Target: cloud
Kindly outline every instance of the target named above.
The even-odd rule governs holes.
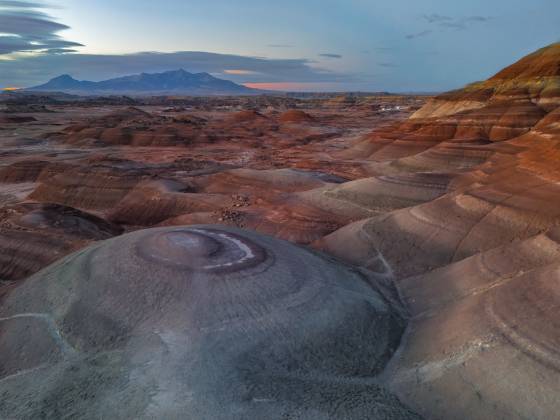
[[[453,20],[453,18],[448,16],[441,15],[434,13],[429,15],[424,15],[423,18],[429,22],[427,23],[433,23],[449,21]]]
[[[311,82],[326,83],[353,82],[358,79],[355,75],[335,72],[316,67],[314,63],[305,59],[270,59],[235,55],[185,51],[170,53],[147,52],[119,55],[72,54],[26,54],[14,60],[0,60],[0,86],[14,86],[27,87],[42,83],[61,74],[69,74],[78,79],[98,81],[120,76],[145,72],[159,72],[181,68],[193,72],[204,72],[225,75],[225,77],[238,83],[271,83],[290,82],[307,83]]]
[[[51,48],[46,51],[47,54],[65,54],[78,52],[78,50],[67,48]]]
[[[13,1],[4,0],[0,1],[0,8],[41,8],[48,7],[42,3],[33,2],[19,1]]]
[[[475,23],[484,23],[492,20],[492,17],[475,15],[457,18],[452,17],[435,13],[428,15],[424,15],[423,18],[430,24],[439,26],[441,28],[446,29],[465,30],[471,25]]]
[[[294,46],[295,45],[285,44],[270,44],[266,46],[270,48],[293,48]]]
[[[47,14],[37,9],[48,7],[41,3],[36,2],[18,1],[0,1],[0,28],[2,33],[0,35],[0,55],[12,54],[12,53],[37,51],[46,52],[53,49],[58,51],[65,48],[83,46],[76,42],[64,40],[57,33],[70,28],[67,26],[57,22]]]
[[[418,33],[406,35],[406,38],[409,39],[413,39],[426,36],[431,34],[434,31],[430,30],[423,30],[425,31],[418,32]]]
[[[388,62],[384,62],[382,63],[378,63],[378,66],[390,68],[394,68],[398,67],[398,65],[393,63]]]
[[[486,16],[472,16],[462,19],[466,22],[487,22],[493,19],[492,17]]]
[[[321,57],[330,58],[340,59],[344,56],[338,54],[330,53],[323,53],[318,55]]]

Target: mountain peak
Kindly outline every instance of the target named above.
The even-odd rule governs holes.
[[[50,80],[50,81],[45,84],[31,89],[31,90],[50,91],[58,91],[62,92],[67,91],[78,88],[83,85],[92,82],[81,82],[75,79],[71,76],[67,74],[63,74]]]
[[[90,95],[101,94],[127,94],[131,95],[170,94],[199,95],[225,95],[257,93],[257,91],[227,80],[219,79],[205,72],[193,74],[181,68],[160,73],[144,73],[97,82],[85,81],[78,81],[66,74],[57,77],[45,84],[27,89],[37,91],[55,91]]]
[[[162,73],[160,73],[158,74],[165,75],[171,75],[175,74],[179,75],[188,75],[193,74],[187,71],[182,68],[179,69],[166,71]]]
[[[53,81],[73,81],[77,80],[75,79],[71,76],[67,74],[63,74],[50,80]]]

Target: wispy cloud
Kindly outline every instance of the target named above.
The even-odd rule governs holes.
[[[65,25],[57,22],[50,16],[40,10],[49,7],[42,3],[23,1],[5,1],[0,1],[0,55],[4,55],[21,52],[48,52],[53,50],[59,54],[68,48],[82,46],[82,45],[76,42],[68,41],[60,37],[59,32],[70,28]]]
[[[441,22],[452,21],[453,19],[452,17],[438,14],[436,13],[432,13],[434,14],[424,15],[423,18],[430,23],[437,23]]]
[[[394,63],[386,62],[381,62],[383,63],[378,63],[378,66],[389,68],[394,68],[398,67],[398,65]]]
[[[270,44],[266,46],[270,48],[293,48],[294,46],[295,45],[285,44]]]
[[[476,15],[472,16],[460,17],[459,18],[437,14],[438,13],[434,13],[429,15],[424,15],[423,18],[425,20],[430,24],[439,26],[440,28],[449,29],[463,30],[468,29],[469,26],[475,23],[484,23],[492,20],[493,17]]]
[[[494,18],[488,16],[472,15],[474,16],[458,17],[460,18],[435,13],[422,15],[422,19],[426,21],[431,27],[442,30],[465,30],[474,24],[479,23],[485,23],[490,21]],[[410,40],[432,34],[435,31],[431,29],[427,29],[420,32],[406,35],[406,38]]]
[[[494,17],[486,16],[471,16],[463,19],[466,22],[487,22],[492,20],[493,18]]]
[[[53,48],[46,50],[47,55],[48,54],[62,54],[73,53],[78,52],[78,50],[67,48]]]
[[[41,8],[48,7],[43,3],[34,2],[20,1],[13,1],[3,0],[1,1],[0,2],[0,8]]]
[[[323,53],[318,55],[321,57],[330,58],[339,59],[343,58],[343,56],[339,54],[329,53]]]
[[[417,33],[411,34],[406,35],[406,38],[409,39],[413,39],[426,36],[431,34],[434,31],[430,30],[425,30]]]

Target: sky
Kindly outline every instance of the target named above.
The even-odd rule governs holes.
[[[77,79],[97,81],[119,76],[144,72],[158,72],[182,68],[192,72],[209,72],[215,76],[253,87],[295,91],[357,91],[436,92],[457,88],[474,81],[485,79],[530,52],[560,40],[560,0],[273,0],[30,0],[26,1],[0,0],[0,88],[34,86],[62,74],[69,74]]]

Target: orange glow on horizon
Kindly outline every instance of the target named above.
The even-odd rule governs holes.
[[[6,87],[1,89],[4,91],[15,91],[20,89],[21,88],[13,87]]]
[[[249,70],[239,69],[228,69],[224,70],[225,75],[226,74],[233,75],[253,75],[258,74],[258,72]]]
[[[267,83],[244,83],[244,86],[255,89],[267,90],[288,91],[306,91],[304,90],[316,91],[332,89],[335,86],[331,83],[316,83],[294,82],[271,82]]]

